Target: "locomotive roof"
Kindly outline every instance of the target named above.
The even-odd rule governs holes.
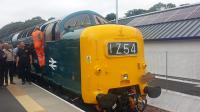
[[[94,15],[96,15],[103,18],[102,16],[97,13],[93,11],[87,10],[83,10],[85,11],[80,11],[70,14],[69,15],[64,17],[64,18],[60,20],[61,19],[53,19],[42,24],[39,24],[40,27],[42,27],[51,23],[55,23],[56,22],[61,21],[61,22],[71,18],[72,17],[83,14]],[[24,30],[20,31],[10,35],[11,38],[14,38],[12,39],[8,39],[11,40],[15,40],[20,38],[24,38],[25,37],[30,36],[30,35],[35,27],[35,26],[28,28]]]
[[[88,10],[85,10],[81,11],[75,12],[64,17],[63,20],[66,19],[71,18],[71,17],[83,14],[96,15],[103,17],[97,13],[93,11]]]

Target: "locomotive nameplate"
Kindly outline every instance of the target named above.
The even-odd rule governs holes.
[[[137,50],[137,43],[135,42],[109,42],[107,45],[108,51],[108,55],[113,56],[134,56],[136,55],[138,51]]]

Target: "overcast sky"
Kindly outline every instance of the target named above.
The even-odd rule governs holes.
[[[9,23],[19,21],[23,21],[31,18],[36,16],[40,16],[46,20],[51,17],[55,17],[58,18],[63,17],[73,12],[81,10],[91,10],[95,11],[104,16],[109,13],[114,12],[115,12],[115,1],[117,0],[1,0],[0,5],[1,16],[0,19],[0,28]],[[123,17],[125,12],[131,9],[135,9],[139,8],[146,9],[150,8],[151,6],[159,2],[166,3],[173,3],[177,5],[178,6],[181,4],[189,3],[191,4],[196,3],[200,3],[200,0],[119,0],[119,17]]]

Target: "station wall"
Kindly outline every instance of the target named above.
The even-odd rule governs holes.
[[[148,67],[147,68],[150,72],[161,75],[165,75],[179,77],[187,78],[191,79],[195,79],[200,80],[200,40],[196,40],[172,40],[152,41],[145,41],[145,56],[146,62]]]

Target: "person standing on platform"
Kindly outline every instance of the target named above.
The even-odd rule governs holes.
[[[0,87],[3,87],[4,85],[4,78],[5,64],[6,56],[4,52],[3,51],[3,44],[0,40]]]
[[[17,47],[13,49],[13,52],[16,57],[19,47],[19,45],[17,45]]]
[[[14,57],[11,47],[10,49],[10,45],[7,43],[4,44],[4,49],[3,50],[6,55],[5,71],[4,77],[6,85],[8,85],[8,75],[9,73],[10,83],[11,84],[16,84],[13,82],[14,70],[14,65],[15,67],[14,62]]]
[[[19,43],[16,48],[13,49],[14,59],[14,66],[15,64],[14,69],[14,74],[18,76],[18,78],[21,78],[19,74],[18,73],[18,68],[16,66],[16,60],[17,54],[19,47]]]
[[[32,61],[32,55],[29,50],[28,47],[26,47],[24,42],[20,42],[20,47],[17,53],[16,66],[17,66],[19,71],[19,75],[21,75],[22,80],[22,84],[23,86],[26,82],[27,81],[28,81],[30,85],[31,83],[31,78],[30,74],[31,76],[30,72]]]

